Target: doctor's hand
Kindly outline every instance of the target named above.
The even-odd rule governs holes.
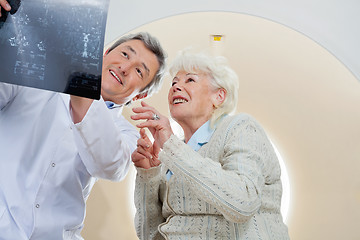
[[[6,11],[10,11],[11,10],[11,6],[9,4],[6,0],[0,0],[0,17],[1,15],[1,10],[2,8],[6,10]]]
[[[132,160],[135,166],[138,167],[147,169],[160,165],[161,162],[158,159],[159,149],[155,147],[154,146],[146,134],[144,128],[140,129],[140,137],[137,142],[137,148],[132,154]]]
[[[72,119],[75,124],[81,122],[85,116],[93,101],[93,99],[86,98],[73,95],[70,95],[70,99],[71,113]]]

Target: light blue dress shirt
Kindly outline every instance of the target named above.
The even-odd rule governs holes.
[[[215,128],[213,130],[210,126],[210,120],[209,120],[200,127],[192,136],[189,140],[187,144],[188,145],[194,150],[197,151],[205,144],[209,141],[214,132]]]
[[[122,107],[122,105],[117,104],[111,101],[105,101],[105,103],[108,108],[108,109],[112,109]]]
[[[187,144],[188,145],[195,151],[198,151],[201,147],[202,146],[208,142],[212,136],[215,130],[215,126],[214,128],[211,128],[210,124],[210,120],[209,120],[200,127],[192,136],[189,140]],[[166,174],[166,178],[168,181],[173,174],[169,169]]]

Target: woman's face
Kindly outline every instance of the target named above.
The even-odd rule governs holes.
[[[208,75],[198,71],[188,72],[183,71],[179,71],[174,78],[172,82],[172,86],[169,91],[168,98],[169,107],[171,116],[178,122],[191,121],[199,121],[206,122],[211,116],[213,112],[217,91],[212,89],[210,85],[210,78]]]

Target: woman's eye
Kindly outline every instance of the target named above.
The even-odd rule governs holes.
[[[191,78],[190,78],[186,81],[191,82],[195,82],[195,80]]]
[[[176,83],[177,82],[172,82],[172,85],[170,86],[174,86]]]
[[[128,58],[128,54],[126,52],[122,52],[122,55],[127,58]]]

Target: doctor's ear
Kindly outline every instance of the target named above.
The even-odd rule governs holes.
[[[111,48],[107,49],[103,56],[105,57],[109,52],[110,49]]]
[[[132,100],[135,101],[141,99],[146,98],[148,94],[147,92],[142,92],[144,93],[140,93],[133,98]]]

